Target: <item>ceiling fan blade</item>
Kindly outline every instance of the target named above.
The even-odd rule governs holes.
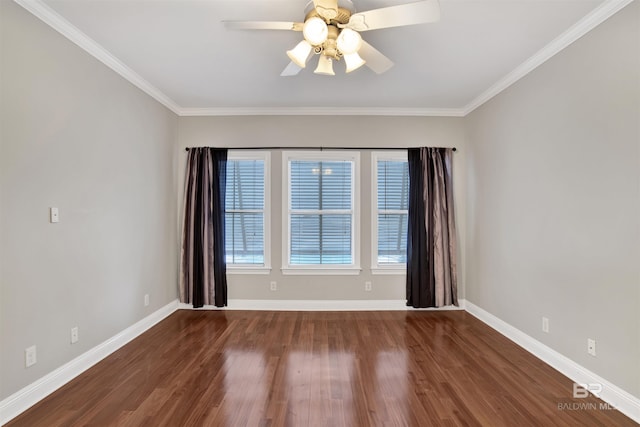
[[[365,65],[372,69],[375,73],[380,74],[384,73],[394,65],[392,61],[368,43],[363,40],[362,45],[358,53],[366,62]]]
[[[346,26],[357,31],[365,31],[386,28],[435,22],[440,19],[440,8],[438,0],[426,0],[417,2],[383,8],[376,9],[359,13],[353,14]]]
[[[314,0],[313,2],[316,10],[320,16],[326,19],[334,19],[338,14],[338,0]]]
[[[281,76],[285,76],[285,77],[298,75],[297,74],[303,69],[297,65],[293,62],[290,62],[280,75]]]
[[[303,23],[290,22],[268,21],[222,21],[227,29],[234,30],[285,30],[302,31]]]

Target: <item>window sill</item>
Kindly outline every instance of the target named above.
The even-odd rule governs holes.
[[[281,270],[283,275],[358,275],[361,273],[361,269],[358,267],[352,267],[338,268],[334,267],[330,268],[298,267],[283,267]]]
[[[233,267],[227,266],[226,273],[232,275],[266,275],[271,273],[271,268],[262,266],[258,267]]]
[[[401,267],[403,268],[389,267],[375,267],[371,268],[371,274],[374,275],[406,275],[406,266]]]

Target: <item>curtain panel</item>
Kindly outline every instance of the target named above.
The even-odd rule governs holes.
[[[457,264],[456,260],[457,246],[454,211],[452,171],[452,149],[423,147],[408,149],[409,181],[409,192],[406,287],[407,305],[417,308],[438,307],[450,305],[458,305],[457,294]]]
[[[191,148],[188,153],[185,182],[180,273],[180,302],[191,303],[194,308],[210,305],[221,307],[227,305],[227,291],[225,253],[224,249],[225,239],[225,201],[227,149],[218,149],[206,147]]]

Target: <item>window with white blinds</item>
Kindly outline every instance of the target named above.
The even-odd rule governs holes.
[[[402,270],[406,269],[407,244],[408,205],[409,182],[407,157],[405,152],[378,152],[372,154],[372,163],[374,171],[373,212],[372,224],[373,222],[372,239],[374,244],[373,269],[378,268],[383,270]]]
[[[356,216],[356,161],[357,153],[344,154],[318,153],[305,153],[300,158],[292,153],[285,153],[287,173],[286,194],[287,206],[286,233],[287,250],[284,267],[297,268],[309,267],[314,268],[356,267],[357,263]]]
[[[267,190],[268,155],[256,153],[253,157],[246,157],[234,156],[230,153],[227,163],[227,169],[225,219],[225,253],[227,266],[231,268],[238,267],[268,267],[268,258],[266,252],[268,237],[265,225],[268,200],[266,196]]]

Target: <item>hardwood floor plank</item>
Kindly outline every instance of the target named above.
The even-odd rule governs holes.
[[[280,312],[184,311],[177,312],[7,424],[8,427],[27,426],[329,426],[622,426],[637,425],[619,412],[600,406],[603,402],[592,396],[582,399],[573,399],[573,382],[465,312]]]

